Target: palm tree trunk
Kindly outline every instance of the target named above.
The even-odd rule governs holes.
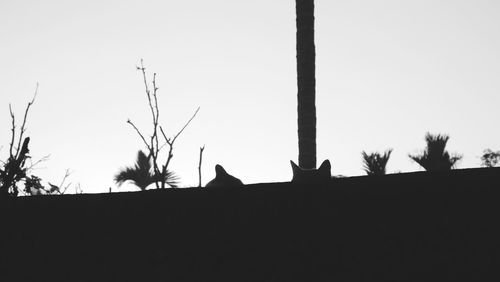
[[[315,96],[315,56],[314,33],[314,0],[296,0],[296,25],[297,31],[296,35],[297,41],[296,45],[297,51],[297,72],[298,94],[298,129],[299,151],[299,166],[307,169],[316,168],[316,119]]]

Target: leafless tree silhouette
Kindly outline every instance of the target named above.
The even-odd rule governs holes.
[[[155,181],[156,188],[166,188],[166,185],[169,185],[169,180],[173,173],[167,169],[173,157],[173,150],[175,142],[180,135],[195,117],[199,110],[199,107],[181,129],[172,137],[168,137],[160,124],[159,126],[159,121],[160,113],[158,105],[158,89],[156,82],[156,73],[153,73],[152,88],[148,82],[146,71],[142,58],[141,60],[141,65],[137,67],[137,70],[141,71],[144,85],[149,107],[151,112],[153,129],[151,134],[148,139],[147,139],[130,119],[126,122],[133,127],[143,142],[147,149],[149,158],[151,157],[153,173],[153,178]],[[161,164],[159,159],[161,150],[167,145],[169,148],[165,163]],[[160,142],[160,133],[165,142]]]

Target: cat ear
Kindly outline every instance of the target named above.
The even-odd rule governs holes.
[[[301,171],[300,167],[298,167],[291,159],[290,161],[293,173],[294,174],[295,174],[299,171]]]
[[[324,161],[319,168],[318,171],[320,171],[320,173],[326,174],[330,176],[331,176],[331,165],[328,159]]]
[[[216,174],[216,178],[218,176],[226,175],[227,173],[221,165],[217,164],[215,167]]]

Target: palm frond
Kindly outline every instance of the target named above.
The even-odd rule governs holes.
[[[457,154],[449,155],[451,154],[445,150],[446,146],[449,139],[449,135],[441,134],[434,135],[427,133],[425,137],[426,145],[426,149],[419,155],[408,155],[412,160],[416,162],[427,171],[432,171],[449,170],[455,168],[458,163],[462,158],[462,156]]]
[[[150,157],[145,155],[142,151],[138,151],[136,162],[133,167],[126,167],[117,173],[114,178],[114,181],[120,186],[127,181],[131,181],[134,185],[138,186],[141,190],[145,190],[147,187],[155,182],[151,168],[152,167]]]
[[[165,174],[166,175],[158,174],[158,175],[154,177],[155,182],[160,182],[160,183],[164,182],[165,183],[172,188],[177,188],[179,183],[180,178],[172,171],[167,170]]]
[[[364,164],[364,168],[365,172],[369,175],[384,175],[386,172],[386,166],[392,152],[392,149],[388,149],[384,154],[381,154],[377,152],[369,154],[363,151],[362,156]]]
[[[156,183],[164,183],[173,188],[177,187],[179,182],[179,178],[174,172],[167,170],[165,174],[161,173],[154,173],[152,166],[151,156],[146,156],[146,154],[139,150],[136,161],[133,167],[126,167],[120,171],[115,175],[114,180],[119,186],[128,181],[131,182],[142,190],[144,190],[149,186]]]

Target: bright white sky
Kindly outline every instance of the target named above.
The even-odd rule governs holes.
[[[10,133],[8,104],[12,103],[19,121],[38,81],[40,85],[38,98],[29,116],[27,135],[31,137],[31,152],[35,159],[51,153],[51,158],[33,173],[58,184],[67,168],[72,169],[71,181],[82,185],[84,192],[106,192],[110,186],[117,191],[112,179],[121,167],[133,164],[138,149],[143,149],[140,139],[126,121],[129,117],[145,132],[150,129],[150,115],[140,74],[135,68],[143,58],[150,74],[158,73],[161,124],[173,135],[200,105],[200,113],[177,141],[171,167],[181,178],[182,186],[196,186],[199,147],[205,144],[203,171],[203,184],[214,177],[214,165],[219,163],[245,183],[288,181],[291,177],[290,159],[297,160],[295,29],[295,2],[259,0],[107,1],[38,1],[2,0],[0,5],[0,142],[2,159],[7,155]],[[423,150],[425,132],[450,134],[449,151],[464,154],[460,167],[477,167],[483,148],[500,149],[500,109],[500,2],[483,0],[355,1],[316,0],[316,14],[318,163],[327,158],[332,162],[332,174],[362,175],[361,151],[395,149],[387,167],[389,172],[421,170],[406,155]]]

